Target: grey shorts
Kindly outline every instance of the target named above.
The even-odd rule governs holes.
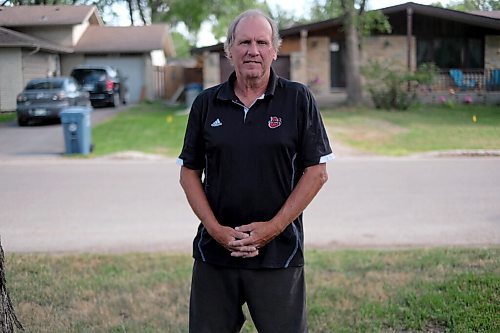
[[[191,291],[189,327],[189,333],[239,333],[245,319],[242,309],[242,304],[247,303],[252,319],[259,333],[307,333],[307,320],[304,273],[303,267],[293,267],[278,269],[245,269],[231,268],[208,264],[200,261],[195,261],[193,269]]]

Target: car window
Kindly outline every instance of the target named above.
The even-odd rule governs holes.
[[[106,80],[106,73],[104,70],[94,69],[77,69],[72,71],[71,76],[75,78],[80,84],[93,83]]]
[[[64,82],[65,81],[59,80],[51,80],[49,81],[39,81],[29,82],[26,87],[25,90],[47,90],[58,89],[62,89]]]

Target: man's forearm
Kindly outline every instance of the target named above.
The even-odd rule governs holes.
[[[326,164],[319,164],[307,168],[299,181],[297,185],[276,215],[269,221],[258,221],[245,225],[236,228],[236,230],[249,233],[250,237],[246,239],[236,240],[230,243],[231,246],[254,246],[259,249],[264,246],[277,236],[305,210],[327,180],[328,176],[326,170]]]
[[[189,169],[183,166],[181,168],[180,179],[180,183],[184,191],[190,206],[195,214],[210,234],[210,232],[219,225],[219,224],[215,217],[203,190],[201,179],[201,171]]]
[[[220,225],[213,212],[210,206],[207,198],[202,186],[201,179],[201,171],[189,169],[185,167],[181,167],[180,182],[185,193],[189,204],[194,212],[208,232],[217,242],[232,252],[236,252],[240,256],[258,255],[257,249],[252,246],[234,247],[229,245],[233,240],[247,238],[248,234],[229,227]]]
[[[295,188],[279,211],[270,222],[276,225],[276,226],[281,232],[304,211],[311,202],[328,179],[325,163],[307,167],[304,173]]]

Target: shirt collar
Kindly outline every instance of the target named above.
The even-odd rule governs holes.
[[[234,84],[236,80],[236,73],[233,71],[228,80],[222,84],[221,88],[217,95],[217,99],[224,100],[236,100],[237,98],[234,91]],[[279,77],[275,73],[271,67],[270,72],[270,76],[269,80],[268,85],[264,94],[265,97],[274,95],[275,89],[277,85]]]

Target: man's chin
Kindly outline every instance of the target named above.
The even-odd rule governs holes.
[[[250,71],[244,71],[242,74],[242,76],[246,79],[258,79],[263,77],[265,73],[261,70],[252,70]]]

